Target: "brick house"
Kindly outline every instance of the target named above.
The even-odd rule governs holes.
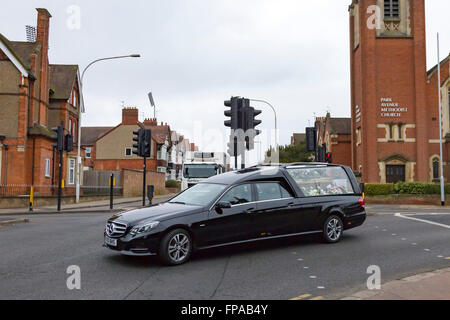
[[[83,169],[84,171],[89,170],[94,168],[95,158],[96,160],[96,154],[95,143],[98,138],[108,132],[115,128],[113,127],[82,127],[81,143],[83,158],[84,158]]]
[[[352,168],[360,173],[364,182],[429,181],[437,181],[440,175],[438,88],[441,87],[442,101],[444,143],[444,176],[449,182],[450,174],[448,168],[450,157],[450,55],[441,62],[441,78],[438,79],[437,66],[427,72],[426,65],[426,25],[424,0],[353,0],[349,8],[350,22],[351,74],[352,155]],[[373,11],[368,6],[377,5],[381,10],[381,24],[377,27],[368,27]]]
[[[57,135],[50,129],[65,120],[65,129],[76,134],[76,126],[78,122],[80,109],[84,109],[82,96],[79,90],[79,70],[77,65],[63,66],[49,64],[48,55],[49,48],[50,14],[46,9],[37,9],[37,32],[36,41],[30,42],[10,41],[4,36],[0,34],[0,134],[6,138],[0,143],[0,184],[7,185],[20,185],[49,186],[56,184],[58,156],[53,147]],[[64,152],[63,178],[68,186],[72,183],[76,174],[75,157]]]
[[[317,140],[317,145],[323,147],[323,153],[332,153],[332,163],[350,166],[352,165],[351,150],[351,118],[332,118],[329,112],[325,118],[316,118]]]
[[[294,133],[292,137],[291,138],[291,146],[296,146],[306,141],[306,134],[304,133]]]
[[[85,166],[98,171],[103,171],[127,169],[139,170],[143,170],[143,159],[132,153],[133,149],[133,131],[144,128],[144,125],[138,121],[139,112],[137,108],[124,108],[122,111],[122,122],[115,127],[109,128],[105,127],[101,128],[97,127],[83,127],[81,133],[85,151],[90,147],[91,151],[89,160],[85,160]],[[147,169],[151,171],[157,171],[157,162],[156,158],[157,140],[152,133],[151,157],[147,161]]]

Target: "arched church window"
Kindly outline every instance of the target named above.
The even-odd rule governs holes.
[[[433,158],[433,179],[435,180],[439,179],[439,159],[435,158],[434,160]]]

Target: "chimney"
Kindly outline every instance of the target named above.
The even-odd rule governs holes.
[[[155,118],[149,118],[151,119],[146,119],[144,120],[144,124],[145,126],[149,126],[152,127],[157,126],[157,119]]]
[[[41,8],[37,8],[38,15],[37,24],[37,31],[36,42],[41,43],[48,51],[49,41],[49,28],[51,15],[48,11],[47,9]]]
[[[132,107],[130,108],[123,108],[122,113],[122,125],[136,125],[138,122],[139,112],[137,108]]]
[[[41,55],[40,60],[38,66],[40,72],[39,77],[39,97],[40,101],[39,104],[39,108],[38,119],[39,123],[45,126],[47,125],[47,106],[49,102],[49,72],[50,74],[48,57],[49,45],[49,31],[51,14],[47,10],[42,8],[36,9],[38,13],[37,22],[37,33],[36,42],[41,44]]]

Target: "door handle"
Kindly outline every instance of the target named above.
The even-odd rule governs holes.
[[[255,212],[255,208],[248,208],[250,209],[246,209],[245,212],[247,213],[251,213]]]

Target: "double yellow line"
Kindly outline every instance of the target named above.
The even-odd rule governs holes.
[[[308,300],[321,300],[325,299],[321,296],[318,296],[314,297],[310,294],[303,294],[305,295],[301,295],[295,298],[290,299],[291,301]]]

